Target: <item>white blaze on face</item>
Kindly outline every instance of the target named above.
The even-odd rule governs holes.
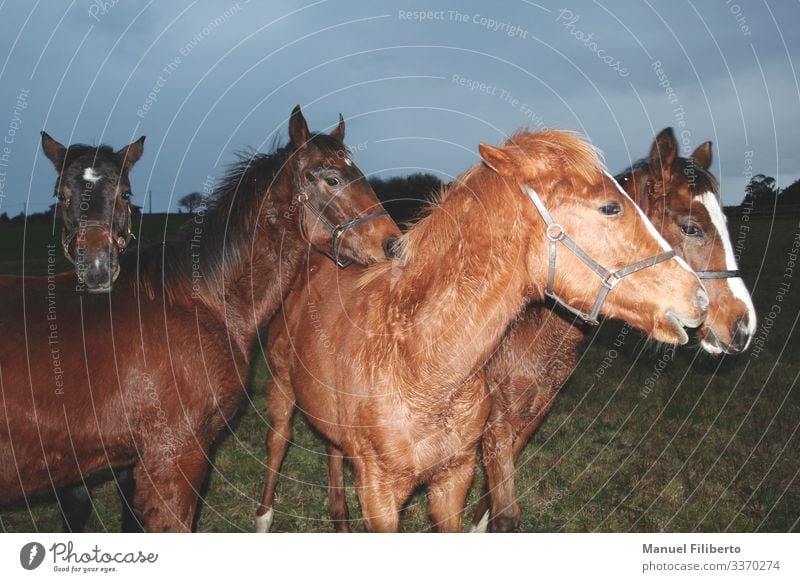
[[[707,211],[717,232],[717,236],[721,239],[725,253],[726,263],[726,270],[738,270],[727,227],[727,219],[716,195],[712,192],[705,192],[699,199]],[[756,329],[756,314],[750,295],[741,277],[725,279],[733,296],[746,306],[748,313],[748,331],[751,338],[754,334]]]
[[[83,176],[82,176],[84,180],[93,184],[97,183],[102,177],[101,175],[96,172],[92,167],[87,167],[84,171]]]

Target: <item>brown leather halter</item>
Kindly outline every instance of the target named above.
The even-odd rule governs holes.
[[[546,236],[549,242],[548,281],[545,295],[588,324],[593,325],[599,325],[598,314],[609,293],[623,277],[675,257],[675,251],[671,250],[637,262],[612,272],[596,261],[565,233],[562,227],[555,221],[547,210],[538,194],[526,184],[523,187],[546,224]],[[559,241],[580,259],[601,278],[602,286],[591,309],[588,313],[570,305],[554,291],[554,286],[556,269],[557,247]]]
[[[125,229],[123,233],[115,238],[110,236],[110,230],[107,224],[99,221],[91,220],[79,221],[78,228],[68,233],[66,229],[62,229],[61,243],[65,258],[74,266],[78,266],[77,261],[70,252],[70,246],[75,239],[80,233],[90,229],[97,229],[109,234],[109,238],[117,247],[118,252],[121,253],[126,250],[131,240],[136,238],[132,233],[131,224],[131,208],[128,204]]]

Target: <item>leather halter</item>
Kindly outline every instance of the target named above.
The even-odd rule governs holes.
[[[705,271],[695,271],[695,273],[699,279],[716,279],[737,278],[741,278],[741,270],[735,270]],[[639,207],[644,208],[643,204],[644,200],[650,196],[652,192],[646,189],[649,184],[649,172],[646,172],[642,177],[639,184],[638,195],[639,193]],[[719,237],[723,236],[723,234],[719,232]]]
[[[346,231],[358,225],[375,219],[388,214],[386,210],[377,211],[365,216],[355,218],[339,224],[335,224],[326,218],[322,212],[317,209],[311,204],[307,192],[302,192],[297,198],[300,203],[300,232],[305,241],[312,245],[312,243],[307,234],[305,220],[305,209],[308,208],[322,223],[331,234],[331,240],[330,249],[326,250],[320,248],[320,251],[331,259],[338,267],[343,268],[348,266],[354,262],[352,259],[343,259],[339,257],[339,248],[342,238]]]
[[[78,235],[80,233],[93,228],[100,230],[108,234],[111,242],[116,245],[119,253],[124,252],[131,240],[136,238],[133,234],[131,228],[131,209],[129,204],[127,210],[127,217],[125,230],[123,234],[114,238],[110,236],[110,230],[107,224],[99,221],[91,220],[79,221],[79,227],[71,232],[67,233],[66,229],[62,229],[61,243],[65,258],[72,264],[77,267],[77,260],[73,258],[70,252],[70,245]]]
[[[545,207],[543,202],[537,193],[527,185],[522,185],[546,224],[546,236],[549,242],[548,281],[545,295],[588,324],[593,325],[599,325],[598,316],[601,308],[610,292],[622,278],[641,270],[675,257],[675,251],[671,250],[629,265],[613,272],[608,270],[596,261],[565,233],[560,224],[556,223]],[[602,279],[602,286],[591,309],[588,313],[570,305],[556,293],[554,289],[556,268],[557,246],[560,241],[565,246]]]

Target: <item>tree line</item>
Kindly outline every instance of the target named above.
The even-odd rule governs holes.
[[[435,175],[424,173],[415,173],[410,175],[386,178],[374,177],[369,180],[379,199],[390,214],[399,223],[406,223],[418,217],[426,202],[430,202],[445,185]],[[800,179],[782,189],[777,186],[775,178],[757,173],[748,183],[745,189],[745,196],[740,207],[759,208],[786,207],[791,206],[800,208]],[[22,212],[12,217],[6,212],[0,213],[0,226],[20,224],[52,224],[57,205],[52,203],[45,211],[26,214]],[[193,192],[184,196],[178,200],[179,211],[193,213],[199,209],[203,201],[203,195],[199,192]],[[140,211],[139,207],[134,207],[134,212]]]

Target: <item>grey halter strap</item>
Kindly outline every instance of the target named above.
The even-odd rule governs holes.
[[[545,294],[573,314],[588,324],[593,325],[599,324],[598,316],[601,308],[610,292],[622,278],[643,269],[650,267],[674,257],[675,251],[671,250],[632,264],[615,271],[610,271],[597,262],[566,234],[560,224],[556,223],[544,205],[539,195],[527,185],[522,185],[546,224],[546,236],[549,242],[548,275],[548,282]],[[570,305],[556,293],[554,289],[556,268],[557,246],[560,242],[579,258],[601,278],[602,284],[592,308],[588,313]]]

